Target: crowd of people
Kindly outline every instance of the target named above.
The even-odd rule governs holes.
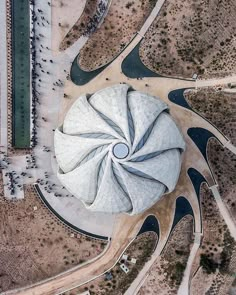
[[[37,168],[36,159],[35,155],[31,154],[29,155],[27,155],[26,158],[27,166],[26,164],[26,169]]]
[[[19,184],[19,180],[20,176],[17,176],[16,171],[11,171],[13,172],[7,172],[6,171],[5,176],[8,177],[8,184],[7,182],[8,190],[9,190],[11,195],[14,195],[15,193],[15,186],[16,186],[21,190],[23,189],[23,185],[21,184]]]
[[[39,89],[43,87],[43,82],[45,75],[50,75],[50,73],[47,69],[47,64],[54,65],[54,60],[47,57],[47,52],[45,56],[45,52],[51,49],[43,44],[43,39],[45,36],[41,33],[43,32],[42,27],[48,26],[49,22],[46,17],[44,11],[41,9],[36,9],[34,5],[34,0],[30,0],[31,25],[30,34],[31,69],[31,105],[31,120],[32,124],[31,141],[31,147],[34,148],[39,143],[38,140],[37,130],[39,133],[40,120],[46,123],[48,120],[44,115],[40,117],[40,112],[39,105],[42,104],[42,96],[43,92]],[[26,155],[26,165],[20,167],[20,171],[14,171],[14,166],[11,166],[11,162],[6,153],[1,151],[0,164],[0,169],[6,169],[4,176],[7,177],[5,184],[11,194],[13,199],[18,196],[19,190],[23,190],[23,183],[28,183],[27,179],[32,178],[30,170],[39,168],[37,162],[37,156],[33,153]],[[42,179],[38,179],[37,183],[43,186],[46,192],[51,193],[56,197],[71,196],[67,191],[62,192],[63,187],[55,182],[49,179],[49,174],[45,171]],[[63,80],[57,79],[53,84],[52,90],[56,90],[57,87],[62,87],[64,84]],[[42,146],[42,151],[47,152],[51,152],[51,149],[47,146]],[[65,76],[67,73],[67,80],[69,75],[64,68]],[[51,130],[55,132],[55,129]],[[49,7],[50,3],[48,3]]]
[[[51,193],[56,197],[73,197],[73,195],[69,194],[70,193],[64,194],[57,192],[55,192],[55,189],[57,185],[49,180],[49,176],[47,172],[45,172],[44,179],[37,179],[36,183],[42,186],[47,193],[51,194]],[[65,189],[65,187],[62,187],[62,189]]]
[[[37,55],[36,46],[35,44],[37,39],[39,39],[39,38],[35,33],[35,22],[37,22],[38,18],[35,11],[34,10],[34,1],[31,0],[31,8],[32,20],[31,22],[32,26],[30,39],[31,39],[30,43],[31,47],[31,61],[32,69],[31,67],[32,75],[32,79],[31,83],[32,87],[32,97],[31,118],[32,126],[31,143],[31,147],[35,147],[37,144],[37,128],[36,130],[37,124],[37,111],[36,104],[39,103],[39,96],[40,94],[36,88],[37,81],[36,83],[36,81],[39,76],[39,75],[36,68],[38,64],[36,60],[37,59]],[[43,21],[45,20],[41,19],[42,23],[43,26]],[[38,11],[38,13],[43,13],[39,11]],[[38,21],[38,25],[40,24]]]
[[[104,16],[107,9],[108,3],[109,5],[109,0],[100,0],[97,6],[97,8],[95,14],[91,17],[89,17],[89,20],[86,29],[84,33],[84,36],[88,36],[96,30],[99,24]]]
[[[40,33],[36,33],[36,23],[38,27],[44,27],[50,24],[44,15],[43,10],[39,9],[35,10],[34,0],[30,0],[30,9],[32,18],[31,19],[31,24],[32,26],[30,34],[31,66],[32,76],[31,74],[32,79],[31,83],[32,87],[32,96],[31,119],[32,124],[31,145],[32,148],[36,146],[38,142],[37,133],[37,121],[38,117],[37,110],[37,104],[40,104],[39,98],[41,93],[37,90],[41,85],[42,80],[40,78],[40,74],[43,73],[50,75],[50,72],[45,70],[43,64],[47,62],[47,60],[39,57],[39,53],[42,53],[43,49],[50,50],[50,47],[45,47],[39,43],[40,39],[44,37],[44,35]],[[62,86],[62,81],[58,81],[58,85]],[[53,61],[54,60],[50,59],[49,61],[52,65]],[[51,2],[48,2],[49,7]],[[39,48],[36,47],[36,43]]]

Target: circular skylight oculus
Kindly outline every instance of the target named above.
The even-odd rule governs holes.
[[[127,157],[129,153],[129,149],[127,145],[124,143],[120,143],[116,144],[113,148],[113,154],[116,158],[121,159],[123,159]]]

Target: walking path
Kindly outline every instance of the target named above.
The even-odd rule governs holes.
[[[136,235],[141,227],[142,221],[136,216],[137,223],[130,223],[130,219],[126,218],[126,220],[121,219],[117,220],[116,225],[116,229],[113,235],[114,238],[111,242],[109,247],[104,254],[84,264],[82,264],[59,275],[44,281],[28,287],[10,291],[4,293],[4,295],[16,294],[27,295],[53,295],[62,293],[69,289],[74,288],[85,282],[90,281],[101,275],[106,271],[114,266],[124,251]]]
[[[191,272],[193,262],[198,250],[200,246],[201,241],[202,233],[195,233],[194,243],[192,248],[188,259],[186,268],[185,269],[183,278],[177,294],[180,295],[189,295],[189,288],[190,284],[189,283]]]
[[[163,238],[161,234],[156,250],[152,255],[150,259],[144,266],[142,270],[140,270],[139,274],[131,284],[127,291],[123,294],[126,295],[133,295],[137,294],[142,285],[146,279],[148,275],[148,272],[152,266],[160,256],[160,254],[164,247],[168,239],[169,235],[167,235],[164,237]]]
[[[231,217],[221,198],[220,194],[218,190],[218,185],[215,185],[208,188],[212,191],[212,192],[216,201],[221,214],[225,221],[225,222],[227,225],[231,235],[234,239],[236,242],[236,226]]]
[[[204,80],[196,80],[196,88],[205,87],[210,87],[222,85],[230,83],[236,83],[236,75],[232,75],[224,78],[220,78]]]
[[[143,37],[153,22],[157,16],[165,1],[166,0],[158,0],[155,6],[150,14],[142,27],[138,33]]]
[[[235,146],[229,141],[228,141],[224,144],[224,148],[226,148],[232,152],[232,153],[236,155],[236,146]]]

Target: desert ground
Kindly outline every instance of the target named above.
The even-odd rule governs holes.
[[[213,124],[234,144],[236,143],[236,95],[233,93],[226,93],[222,90],[220,91],[210,88],[211,89],[191,90],[186,92],[185,97],[190,106],[197,112]],[[208,145],[208,157],[209,163],[217,182],[219,185],[220,192],[223,200],[230,212],[232,217],[236,221],[236,206],[235,202],[236,184],[235,172],[236,164],[236,157],[232,152],[228,151],[221,146],[217,140],[211,139]]]
[[[119,261],[110,271],[89,283],[82,286],[74,289],[65,293],[65,295],[75,295],[84,291],[90,290],[89,291],[91,295],[120,295],[124,294],[127,289],[132,281],[139,271],[147,261],[150,257],[155,247],[158,240],[156,233],[152,232],[146,232],[137,237],[126,250],[123,254],[128,256],[128,260],[124,260],[122,257]],[[129,268],[129,272],[130,273],[126,274],[121,270],[120,266],[123,262]],[[137,260],[134,265],[131,261],[132,257]]]
[[[86,261],[96,256],[104,250],[106,243],[102,241],[97,240],[81,235],[67,227],[50,212],[40,200],[33,186],[25,186],[25,198],[20,201],[7,200],[3,195],[3,184],[1,175],[0,216],[0,292],[28,285],[60,273]]]
[[[109,11],[104,21],[99,29],[91,36],[82,49],[78,58],[78,62],[82,69],[86,71],[94,70],[112,61],[131,40],[138,30],[139,31],[147,17],[154,7],[156,1],[152,0],[140,0],[136,1],[122,0],[112,1]]]
[[[193,221],[192,216],[188,215],[183,218],[175,227],[172,232],[168,241],[162,253],[159,258],[153,265],[149,272],[148,276],[146,280],[138,293],[140,295],[153,294],[176,294],[176,293],[181,282],[183,276],[183,272],[185,268],[190,251],[193,240]]]
[[[197,112],[213,124],[235,145],[236,143],[236,115],[235,117],[236,109],[236,93],[228,93],[224,92],[224,89],[220,90],[212,88],[204,88],[206,89],[192,90],[185,92],[185,97],[190,106]]]
[[[235,49],[236,45],[235,36],[236,21],[234,16],[236,12],[236,4],[234,0],[224,0],[220,1],[216,0],[211,1],[205,0],[188,0],[184,1],[166,0],[160,14],[149,29],[142,42],[140,48],[140,55],[142,60],[147,67],[163,75],[191,78],[195,73],[203,78],[216,77],[228,75],[235,73],[236,67]]]
[[[227,207],[233,220],[236,222],[236,210],[235,206],[236,206],[235,202],[236,186],[235,170],[236,166],[236,158],[234,154],[222,148],[216,140],[211,140],[208,146],[208,154],[209,162],[212,168],[214,174],[219,186],[219,190],[221,194],[223,201]]]
[[[195,295],[212,294],[230,294],[229,292],[233,283],[236,264],[236,244],[230,235],[226,225],[221,215],[214,199],[211,193],[204,184],[201,189],[201,198],[203,221],[203,228],[204,234],[201,246],[197,255],[192,269],[191,294]]]

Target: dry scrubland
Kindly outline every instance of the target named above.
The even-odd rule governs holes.
[[[127,249],[124,253],[128,255],[128,261],[126,264],[130,270],[128,274],[125,274],[120,268],[120,262],[111,270],[112,278],[108,281],[104,275],[92,281],[91,282],[73,290],[64,293],[63,295],[76,295],[81,293],[89,289],[91,295],[123,295],[144,265],[154,251],[157,240],[157,235],[151,232],[147,232],[137,237],[131,245]],[[136,258],[137,260],[136,264],[132,264],[130,261],[130,258]]]
[[[221,91],[217,91],[210,89],[205,89],[194,91],[189,91],[185,93],[185,97],[192,108],[207,119],[217,127],[223,134],[229,138],[234,145],[236,145],[236,94],[228,93]]]
[[[225,135],[229,138],[234,145],[236,145],[236,94],[229,94],[222,92],[217,92],[211,89],[202,89],[204,90],[186,92],[185,96],[191,107],[198,112],[212,123]],[[216,140],[210,140],[208,147],[208,155],[209,163],[217,181],[218,182],[221,195],[224,202],[227,206],[236,223],[236,202],[235,198],[236,192],[236,156],[228,150],[223,148]]]
[[[236,193],[236,155],[235,155],[226,149],[222,148],[222,146],[215,140],[211,140],[208,146],[208,157],[210,165],[211,166],[217,182],[219,186],[219,190],[224,203],[228,208],[231,215],[236,224],[236,197],[235,199]]]
[[[97,68],[111,61],[115,56],[119,54],[126,44],[128,44],[134,35],[142,26],[144,22],[152,10],[157,0],[137,0],[133,1],[127,0],[117,0],[112,2],[109,11],[104,21],[101,26],[89,39],[80,52],[78,62],[82,69],[89,71]]]
[[[230,235],[226,225],[220,213],[215,200],[212,194],[205,184],[201,188],[200,196],[201,202],[203,225],[203,230],[204,234],[201,246],[194,263],[192,270],[193,277],[191,283],[191,295],[223,295],[228,294],[230,288],[234,280],[234,276],[236,267],[236,244]]]
[[[0,185],[1,190],[0,197],[0,292],[30,284],[57,274],[94,257],[101,253],[105,246],[103,242],[75,234],[75,238],[70,235],[74,232],[65,227],[61,222],[56,219],[42,203],[31,186],[26,186],[25,196],[24,200],[14,202],[6,200],[3,196],[2,176],[1,174]],[[32,209],[37,205],[37,210]]]
[[[60,45],[60,50],[65,50],[75,43],[84,33],[90,18],[92,18],[96,11],[98,0],[87,0],[84,10],[81,15],[77,21],[65,36]]]
[[[161,12],[147,32],[145,38],[141,44],[140,51],[141,59],[147,67],[163,75],[179,76],[190,78],[195,72],[203,77],[208,77],[229,75],[236,70],[236,43],[235,39],[236,35],[236,0],[188,0],[182,1],[170,0],[166,0]]]
[[[182,279],[183,273],[185,269],[190,251],[193,238],[193,220],[192,216],[188,215],[183,218],[175,227],[160,257],[154,264],[149,271],[149,275],[139,292],[138,295],[158,294],[162,295],[173,294],[177,294],[177,291]]]

